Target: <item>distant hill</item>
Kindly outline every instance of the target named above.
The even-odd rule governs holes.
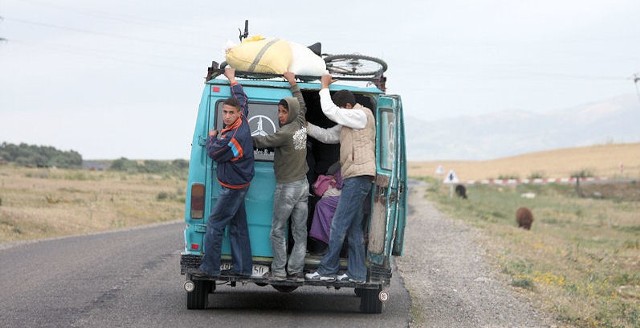
[[[637,96],[630,94],[607,100],[541,114],[522,111],[504,111],[483,115],[433,121],[411,117],[405,118],[408,154],[409,161],[446,159],[463,160],[485,160],[538,151],[602,144],[636,142],[640,141],[640,102]]]
[[[569,178],[574,172],[587,171],[595,177],[605,177],[611,179],[621,178],[635,180],[640,179],[640,142],[624,144],[611,144],[583,147],[566,148],[535,152],[490,160],[473,161],[467,160],[457,160],[410,161],[408,165],[409,174],[414,177],[421,176],[428,176],[437,177],[436,168],[441,165],[445,173],[453,169],[461,181],[488,179],[496,179],[502,177],[525,179],[533,176],[543,178]]]

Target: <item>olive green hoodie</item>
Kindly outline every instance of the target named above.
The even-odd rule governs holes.
[[[306,106],[298,85],[291,86],[291,91],[294,97],[290,97],[284,98],[288,105],[289,114],[286,123],[282,125],[278,131],[270,135],[264,136],[253,136],[254,148],[264,148],[271,147],[275,149],[274,160],[274,170],[277,183],[288,183],[300,180],[305,179],[308,168],[306,160],[306,141],[307,137],[305,116],[306,112]]]

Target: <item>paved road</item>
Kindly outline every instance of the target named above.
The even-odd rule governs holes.
[[[400,280],[399,275],[395,271],[390,292],[390,299],[381,315],[359,314],[359,300],[351,289],[338,290],[306,286],[288,294],[277,292],[271,286],[261,287],[252,284],[238,287],[219,286],[215,294],[209,296],[210,308],[199,311],[186,310],[185,292],[182,288],[184,277],[179,274],[179,254],[182,247],[182,223],[173,223],[139,229],[43,241],[12,246],[0,245],[0,325],[4,327],[213,327],[364,327],[407,327],[409,320],[410,299]]]

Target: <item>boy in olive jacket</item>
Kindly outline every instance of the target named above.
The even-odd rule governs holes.
[[[306,175],[308,168],[306,158],[306,145],[307,137],[305,116],[306,112],[306,106],[294,74],[287,71],[284,76],[291,86],[291,91],[294,97],[288,97],[281,100],[278,105],[278,117],[280,130],[270,135],[264,136],[253,136],[254,148],[274,148],[274,168],[276,180],[271,235],[271,241],[273,256],[271,271],[265,274],[265,278],[274,281],[283,281],[287,279],[298,281],[304,281],[303,267],[306,252],[307,232],[308,200],[309,187]],[[291,216],[291,228],[294,241],[294,245],[287,266],[287,243],[285,238],[286,234],[287,220]]]

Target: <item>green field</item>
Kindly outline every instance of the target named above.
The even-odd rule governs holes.
[[[574,185],[525,185],[506,187],[487,185],[467,185],[468,199],[450,196],[450,189],[434,178],[423,177],[429,184],[427,197],[436,203],[440,210],[481,230],[483,235],[481,242],[495,265],[506,275],[515,289],[531,299],[540,307],[553,315],[562,325],[584,327],[640,327],[640,202],[635,199],[640,193],[640,185],[634,181],[614,184],[583,185],[579,192]],[[517,228],[515,218],[516,208],[525,206],[531,209],[535,218],[531,231]],[[535,193],[535,199],[522,198],[522,193]]]

